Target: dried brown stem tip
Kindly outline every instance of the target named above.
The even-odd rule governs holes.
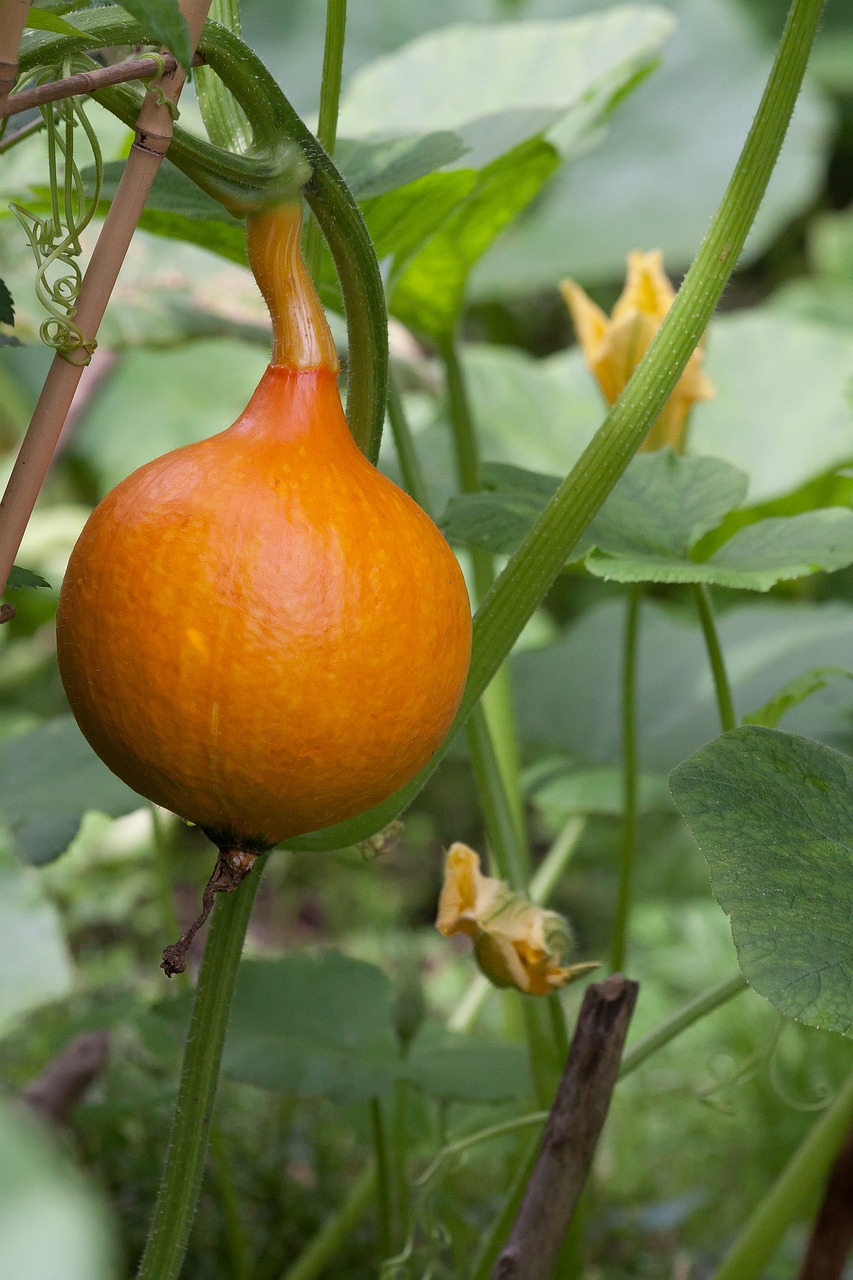
[[[16,615],[15,607],[9,603],[0,604],[0,624],[1,624],[11,621]]]
[[[185,972],[187,954],[196,934],[206,921],[213,907],[216,893],[232,893],[242,882],[250,871],[258,855],[249,851],[237,849],[220,849],[216,865],[203,893],[201,913],[175,943],[164,948],[161,966],[168,977]]]

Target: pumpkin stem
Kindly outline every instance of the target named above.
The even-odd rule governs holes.
[[[220,847],[216,865],[203,893],[202,902],[202,911],[177,941],[164,949],[161,967],[168,977],[185,972],[187,954],[196,934],[206,921],[213,907],[216,893],[232,893],[242,882],[250,871],[258,855],[247,850]]]

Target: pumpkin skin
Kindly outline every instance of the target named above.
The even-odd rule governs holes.
[[[421,508],[366,460],[352,439],[342,410],[333,366],[301,368],[296,361],[270,365],[242,416],[227,430],[150,462],[123,481],[95,508],[72,554],[58,604],[57,641],[60,675],[79,727],[102,760],[134,790],[204,829],[219,847],[262,850],[301,833],[342,821],[380,802],[410,779],[441,744],[461,699],[472,647],[470,607],[461,570],[445,539]]]

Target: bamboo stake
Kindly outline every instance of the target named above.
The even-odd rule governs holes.
[[[9,95],[17,77],[20,41],[25,27],[31,0],[0,0],[0,105],[4,102]]]
[[[137,121],[135,140],[80,289],[74,323],[89,343],[94,340],[149,192],[172,137],[172,117],[168,105],[160,105],[154,91],[148,91]],[[89,355],[83,350],[54,358],[0,504],[0,584],[4,587],[48,468]],[[183,0],[181,9],[187,21],[192,46],[197,45],[211,0]],[[161,88],[166,99],[176,103],[185,80],[185,71],[178,65],[151,86]]]
[[[0,102],[0,118],[13,115],[50,102],[77,95],[91,95],[104,88],[131,81],[150,77],[158,67],[157,60],[148,55],[136,59],[126,60],[110,66],[80,72],[73,75],[12,94],[4,103]],[[168,53],[163,56],[164,74],[176,71],[177,60]],[[193,65],[202,65],[204,59],[197,53],[193,59]]]

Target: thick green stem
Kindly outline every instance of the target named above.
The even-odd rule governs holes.
[[[704,637],[716,693],[722,730],[726,732],[738,726],[732,693],[717,630],[710,593],[706,584],[695,584],[694,590],[697,609]]]
[[[415,778],[386,801],[348,822],[297,838],[292,844],[299,849],[329,849],[344,846],[366,837],[385,826],[413,800],[442,759],[456,731],[461,728],[591,520],[605,500],[666,403],[706,327],[733,270],[762,199],[786,133],[823,6],[823,0],[794,0],[762,100],[730,183],[706,237],[665,320],[624,391],[596,435],[505,568],[479,610],[475,620],[473,656],[465,696],[444,745]]]
[[[381,1258],[389,1257],[392,1249],[393,1220],[387,1142],[381,1101],[374,1097],[370,1102],[371,1132],[374,1151],[375,1180],[379,1246]]]
[[[256,869],[233,893],[220,895],[215,908],[198,979],[186,1045],[177,1102],[163,1176],[143,1258],[138,1273],[138,1280],[178,1280],[199,1195],[229,1010],[249,918],[260,877]]]
[[[618,892],[611,955],[611,971],[620,972],[624,965],[637,837],[637,810],[638,776],[636,732],[636,697],[639,618],[642,588],[636,585],[629,590],[623,651],[622,702],[623,808],[620,848]]]
[[[337,130],[346,24],[346,0],[327,0],[326,26],[321,86],[321,95],[317,134],[317,141],[330,157],[334,154]],[[312,278],[318,280],[322,245],[320,226],[313,217],[307,229],[306,260]]]
[[[825,1182],[830,1167],[841,1149],[853,1117],[853,1072],[839,1090],[833,1102],[818,1120],[790,1159],[774,1185],[753,1213],[743,1231],[717,1270],[713,1273],[712,1280],[755,1280],[763,1274],[785,1232],[791,1224],[806,1214],[814,1198],[815,1190]]]
[[[431,514],[431,506],[429,493],[401,396],[394,374],[390,371],[388,386],[388,416],[401,470],[404,486],[410,495],[427,514]]]
[[[300,1256],[281,1276],[280,1280],[314,1280],[323,1273],[328,1264],[342,1248],[349,1234],[364,1215],[374,1195],[377,1175],[376,1163],[371,1161],[353,1185],[346,1199],[337,1211],[330,1217]]]

